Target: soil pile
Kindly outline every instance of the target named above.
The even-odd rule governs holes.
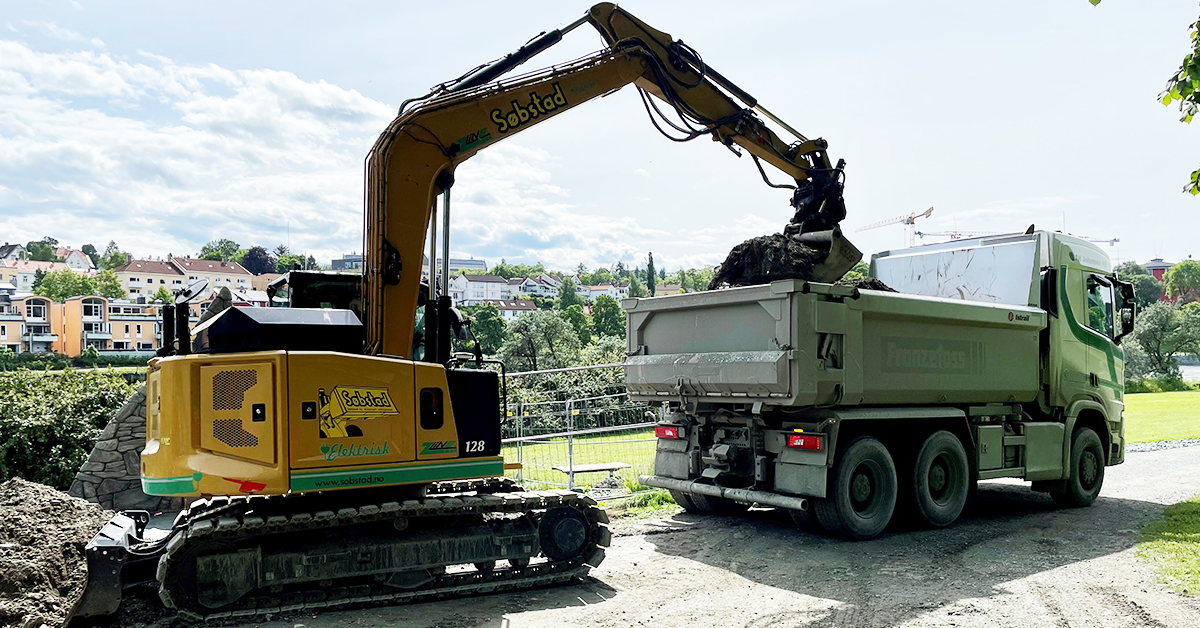
[[[813,267],[825,260],[826,253],[800,243],[794,239],[781,233],[752,238],[734,247],[714,274],[709,286],[710,291],[724,285],[741,286],[762,284],[781,279],[810,279]]]
[[[871,290],[889,292],[899,292],[878,279],[870,277],[860,277],[860,278],[849,280],[843,279],[838,281],[838,285],[843,285],[864,290]]]
[[[62,624],[81,593],[87,578],[84,547],[112,514],[98,506],[41,484],[14,478],[0,485],[0,626],[35,628],[41,625],[58,626]]]

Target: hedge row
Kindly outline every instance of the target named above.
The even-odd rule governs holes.
[[[17,371],[0,374],[0,481],[18,477],[66,490],[80,467],[87,459],[102,429],[111,417],[136,390],[118,373],[102,371],[75,371],[70,369],[60,372]]]

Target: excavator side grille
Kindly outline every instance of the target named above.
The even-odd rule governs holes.
[[[257,447],[259,440],[257,436],[245,430],[240,419],[214,419],[213,424],[213,435],[216,439],[230,447]]]
[[[238,410],[242,408],[245,393],[257,384],[257,373],[253,370],[222,371],[213,377],[213,409],[217,411],[228,410]]]

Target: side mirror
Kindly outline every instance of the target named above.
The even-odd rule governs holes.
[[[465,318],[457,308],[453,307],[449,309],[450,315],[450,319],[452,331],[455,337],[461,341],[466,341],[468,338],[466,327],[467,323]]]
[[[1136,307],[1133,287],[1131,283],[1119,281],[1114,278],[1114,285],[1119,298],[1119,324],[1120,330],[1114,338],[1114,342],[1119,344],[1122,338],[1132,332],[1134,328]]]

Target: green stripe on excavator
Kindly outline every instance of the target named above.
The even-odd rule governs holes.
[[[297,491],[348,488],[394,484],[407,484],[502,475],[504,471],[503,458],[481,460],[453,460],[439,463],[411,464],[377,468],[333,471],[320,470],[291,472],[290,480],[290,490]]]
[[[196,483],[199,479],[199,473],[192,475],[162,478],[149,478],[142,476],[141,481],[143,492],[148,495],[165,496],[190,494],[196,490]]]

